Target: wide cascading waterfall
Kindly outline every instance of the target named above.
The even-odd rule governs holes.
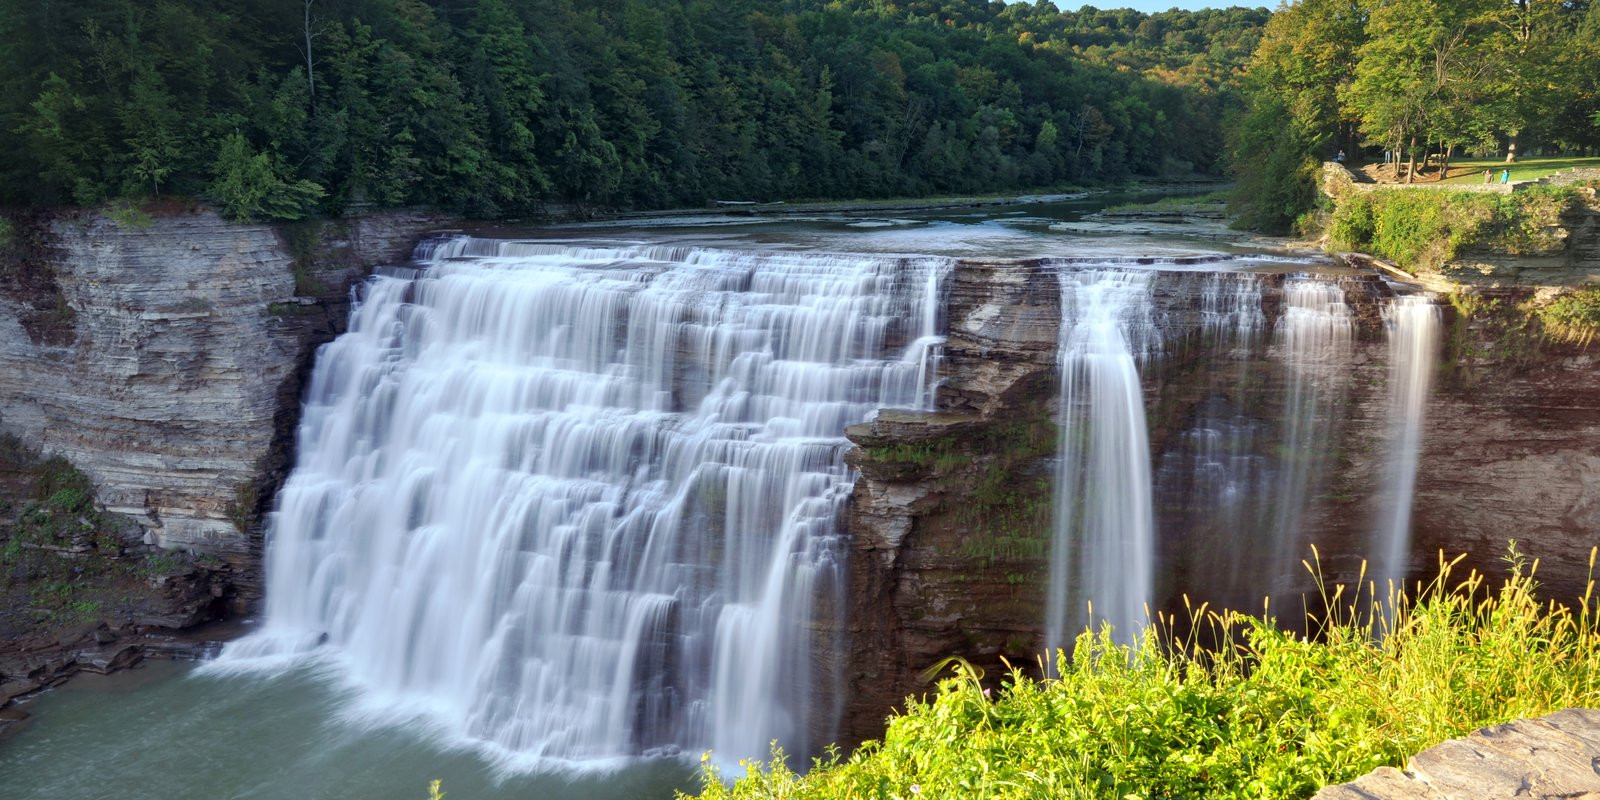
[[[1391,590],[1399,590],[1406,576],[1411,539],[1411,515],[1421,451],[1424,415],[1440,345],[1438,310],[1428,296],[1406,295],[1395,297],[1385,310],[1389,361],[1389,453],[1383,475],[1380,508],[1372,551],[1371,573],[1380,600]]]
[[[270,523],[264,629],[226,649],[221,666],[245,669],[322,648],[374,705],[424,713],[438,726],[503,758],[582,760],[710,747],[724,758],[765,755],[771,739],[800,751],[830,721],[814,717],[810,651],[815,600],[841,588],[838,513],[851,488],[842,429],[882,408],[927,405],[935,360],[942,260],[723,252],[686,248],[589,249],[463,238],[426,248],[429,266],[373,278],[352,315],[350,330],[319,355],[299,435],[299,456]]]
[[[1159,351],[1159,334],[1151,318],[1153,274],[1136,271],[1100,269],[1078,270],[1060,270],[1062,318],[1058,357],[1061,379],[1059,421],[1060,435],[1045,644],[1051,653],[1067,645],[1075,633],[1091,623],[1110,622],[1120,640],[1128,641],[1142,628],[1153,582],[1154,531],[1148,437],[1138,363]]]

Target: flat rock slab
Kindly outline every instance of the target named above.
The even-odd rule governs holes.
[[[1600,709],[1566,709],[1538,719],[1522,720],[1485,728],[1460,739],[1449,740],[1414,756],[1404,771],[1384,766],[1350,783],[1323,788],[1312,800],[1454,800],[1506,798],[1600,800]]]

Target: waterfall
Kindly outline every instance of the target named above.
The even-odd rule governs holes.
[[[1249,556],[1260,550],[1258,540],[1266,534],[1259,522],[1259,507],[1265,498],[1270,466],[1267,450],[1271,439],[1269,426],[1261,419],[1251,389],[1258,376],[1250,370],[1269,325],[1263,307],[1263,276],[1253,273],[1215,273],[1205,276],[1199,292],[1199,323],[1189,345],[1197,349],[1195,374],[1184,381],[1195,383],[1195,404],[1185,425],[1169,435],[1155,466],[1154,487],[1159,529],[1177,533],[1161,547],[1163,562],[1188,565],[1192,574],[1204,575],[1207,597],[1246,597],[1259,583],[1261,576]]]
[[[1045,645],[1053,654],[1088,624],[1111,623],[1119,640],[1130,641],[1143,626],[1153,583],[1154,530],[1148,437],[1138,364],[1159,349],[1159,336],[1151,318],[1152,273],[1100,269],[1060,272],[1062,319],[1058,355],[1060,373],[1059,450]]]
[[[1273,505],[1270,573],[1281,583],[1299,575],[1296,565],[1308,555],[1303,522],[1311,511],[1327,465],[1329,443],[1338,440],[1337,432],[1348,392],[1350,364],[1355,340],[1355,325],[1341,285],[1297,276],[1284,282],[1284,311],[1277,330],[1277,350],[1287,375],[1280,435],[1281,466],[1270,496]]]
[[[1395,297],[1385,310],[1389,357],[1388,404],[1390,449],[1383,475],[1382,497],[1370,572],[1380,598],[1391,589],[1399,589],[1406,576],[1411,536],[1411,514],[1421,450],[1424,415],[1440,345],[1438,313],[1430,297],[1413,295]]]
[[[854,478],[843,462],[843,429],[882,408],[928,405],[937,357],[942,260],[719,251],[693,248],[586,248],[462,238],[419,248],[424,269],[390,270],[366,283],[347,332],[319,353],[298,435],[298,458],[269,522],[265,621],[261,631],[226,648],[220,669],[277,668],[317,650],[374,705],[422,713],[450,736],[504,759],[586,760],[710,747],[722,758],[765,756],[771,739],[802,753],[811,735],[830,730],[829,705],[812,702],[826,676],[811,674],[811,631],[820,608],[836,614],[843,603],[816,601],[842,590],[839,514]]]

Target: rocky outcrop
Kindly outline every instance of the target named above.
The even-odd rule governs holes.
[[[1473,565],[1492,575],[1502,573],[1509,540],[1515,539],[1522,554],[1540,560],[1537,576],[1552,594],[1569,603],[1581,595],[1589,578],[1588,552],[1600,543],[1600,354],[1595,348],[1557,342],[1545,337],[1521,307],[1536,291],[1531,289],[1512,289],[1460,295],[1450,311],[1447,350],[1427,417],[1414,514],[1416,569],[1428,567],[1438,551],[1469,554]]]
[[[135,518],[155,545],[217,556],[241,566],[241,581],[252,581],[257,543],[247,533],[287,462],[301,386],[314,348],[342,328],[347,314],[349,285],[372,264],[405,258],[420,233],[442,221],[431,214],[395,214],[283,226],[231,224],[206,211],[161,215],[142,223],[88,212],[66,214],[42,221],[48,261],[27,266],[32,274],[47,273],[61,305],[70,326],[47,337],[38,334],[38,304],[25,297],[0,296],[0,430],[50,454],[62,455],[90,476],[106,509]]]
[[[885,711],[924,687],[918,674],[945,656],[963,655],[983,665],[995,665],[1001,655],[1025,664],[1038,649],[1051,513],[1050,486],[1057,435],[1053,419],[1057,388],[1055,361],[1060,328],[1061,289],[1040,260],[996,263],[960,262],[947,279],[948,337],[941,366],[940,413],[883,411],[874,422],[851,427],[846,433],[858,446],[846,458],[860,473],[845,522],[852,540],[848,596],[846,650],[822,655],[846,682],[848,701],[838,737],[855,743],[880,734]]]
[[[1313,800],[1493,800],[1519,798],[1531,800],[1592,800],[1600,797],[1600,710],[1568,709],[1536,719],[1516,721],[1484,728],[1465,737],[1441,743],[1414,756],[1403,771],[1384,766],[1350,783],[1327,787],[1316,793]]]

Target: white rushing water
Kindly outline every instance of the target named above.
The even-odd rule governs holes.
[[[1425,295],[1396,296],[1385,309],[1389,360],[1389,453],[1383,477],[1380,508],[1370,572],[1380,600],[1405,579],[1411,540],[1411,515],[1422,445],[1424,413],[1440,348],[1439,314],[1431,299]]]
[[[724,758],[764,756],[772,739],[803,752],[809,734],[828,731],[831,705],[811,701],[819,676],[811,674],[811,631],[818,599],[842,589],[838,513],[851,488],[842,429],[885,407],[927,406],[936,371],[943,260],[650,248],[587,249],[461,238],[428,249],[426,270],[396,270],[367,284],[347,332],[320,352],[299,433],[298,459],[270,521],[266,618],[262,631],[228,647],[218,668],[271,668],[314,651],[327,655],[373,705],[422,714],[449,736],[508,759],[580,761],[708,747]]]
[[[1270,574],[1282,582],[1299,577],[1296,566],[1310,554],[1302,523],[1313,509],[1328,461],[1329,443],[1338,441],[1337,433],[1346,401],[1356,328],[1341,285],[1309,278],[1291,278],[1284,283],[1284,313],[1278,325],[1276,347],[1288,376],[1280,436],[1281,465],[1270,497],[1273,510]]]
[[[1045,642],[1050,653],[1069,644],[1072,636],[1089,624],[1111,623],[1120,641],[1130,641],[1143,626],[1153,583],[1154,532],[1148,435],[1138,366],[1159,349],[1159,334],[1151,318],[1153,273],[1110,269],[1060,270],[1062,320],[1058,356],[1061,374],[1059,455]]]

